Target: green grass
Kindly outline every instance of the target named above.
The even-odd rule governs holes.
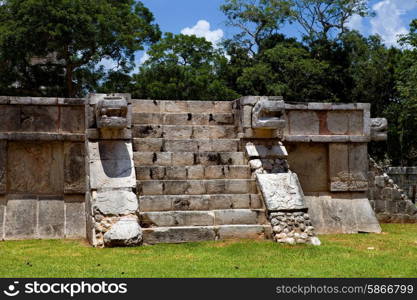
[[[83,241],[52,240],[9,241],[0,243],[0,277],[209,277],[417,277],[417,224],[399,225],[383,225],[384,234],[329,235],[319,237],[324,245],[317,247],[304,245],[292,246],[279,245],[268,241],[238,241],[194,243],[175,245],[161,245],[130,248],[95,249],[90,247]]]

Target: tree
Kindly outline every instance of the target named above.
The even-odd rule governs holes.
[[[277,33],[281,26],[287,21],[291,20],[291,1],[283,0],[226,0],[226,3],[220,8],[226,16],[228,25],[238,28],[241,32],[233,38],[240,43],[245,48],[254,54],[258,51],[262,41],[263,40]]]
[[[407,165],[417,165],[417,72],[417,18],[410,23],[410,33],[401,37],[400,42],[403,46],[408,46],[404,50],[400,60],[397,65],[395,74],[397,79],[396,84],[400,97],[400,100],[396,107],[395,111],[392,106],[388,108],[386,112],[389,117],[389,121],[396,126],[390,126],[390,135],[392,148],[390,152],[395,160],[396,164]]]
[[[347,30],[347,24],[351,18],[356,15],[363,17],[368,16],[370,13],[367,0],[294,0],[292,8],[294,12],[294,16],[297,21],[305,31],[305,38],[310,41],[318,39],[328,40],[333,35],[337,35],[344,34]]]
[[[322,62],[312,58],[307,48],[293,39],[287,39],[282,36],[279,38],[275,38],[277,42],[271,49],[265,49],[256,56],[254,64],[250,66],[242,68],[241,74],[237,79],[237,85],[239,93],[247,95],[283,95],[287,101],[305,101],[312,100],[319,101],[325,99],[332,99],[333,97],[325,85],[323,85],[324,79],[328,71],[329,66],[326,62]]]
[[[238,98],[238,94],[226,86],[222,72],[223,66],[228,62],[220,50],[214,48],[212,44],[203,38],[179,34],[166,33],[165,37],[157,43],[151,46],[147,53],[149,58],[140,69],[139,73],[134,75],[134,89],[133,96],[141,98],[163,99],[200,100],[228,100]]]
[[[86,74],[96,64],[105,58],[116,61],[120,67],[126,69],[133,65],[135,51],[143,49],[144,45],[154,42],[159,39],[160,34],[158,26],[153,23],[153,15],[141,2],[132,0],[57,0],[53,1],[45,0],[5,0],[0,7],[0,58],[4,64],[9,65],[7,69],[12,71],[22,90],[27,87],[31,90],[38,89],[36,82],[41,77],[48,76],[48,72],[43,72],[43,76],[37,76],[34,81],[30,76],[34,68],[55,70],[49,77],[54,77],[57,73],[62,75],[61,87],[65,96],[71,97],[81,93],[83,89],[82,82],[78,80],[82,73]],[[41,58],[34,64],[33,59]],[[13,82],[13,78],[8,81]]]

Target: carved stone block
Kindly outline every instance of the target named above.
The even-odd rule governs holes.
[[[85,147],[84,143],[65,143],[64,146],[64,193],[75,194],[84,193],[86,188],[85,183]]]
[[[97,126],[97,128],[118,129],[122,129],[126,128],[131,124],[128,124],[128,103],[127,99],[123,96],[115,95],[101,95],[97,101],[95,105],[95,111]]]
[[[8,149],[8,174],[7,179],[9,192],[14,193],[52,194],[53,195],[61,194],[63,191],[64,174],[63,165],[63,143],[9,142]]]
[[[371,121],[371,139],[374,141],[383,141],[387,140],[387,132],[388,124],[387,119],[383,118],[372,118]]]
[[[130,191],[116,190],[101,192],[97,192],[95,199],[93,201],[93,209],[98,211],[104,215],[115,215],[134,214],[138,209],[138,201],[136,195]]]
[[[304,195],[296,174],[294,173],[282,173],[278,174],[256,174],[257,182],[263,196],[268,211],[291,210],[297,210],[306,208],[304,201]]]
[[[252,128],[275,129],[281,129],[285,127],[285,123],[284,116],[285,111],[284,107],[285,107],[284,101],[273,101],[262,99],[255,105],[252,111]]]

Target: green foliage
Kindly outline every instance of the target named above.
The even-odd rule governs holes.
[[[396,80],[396,87],[400,95],[398,103],[387,108],[386,113],[391,123],[390,130],[390,140],[389,144],[392,148],[390,152],[392,158],[396,164],[407,165],[417,165],[417,18],[410,25],[410,33],[402,37],[400,41],[403,45],[408,47],[403,52],[395,70]]]
[[[260,46],[262,41],[276,33],[285,22],[291,20],[291,1],[281,0],[226,0],[224,5],[220,8],[226,16],[228,20],[227,24],[235,27],[239,29],[240,33],[233,38],[241,45],[250,51],[254,54]]]
[[[203,38],[199,38],[195,36],[179,35],[174,35],[168,32],[163,39],[152,46],[147,53],[149,58],[140,69],[139,73],[134,75],[134,80],[135,84],[133,92],[134,97],[143,98],[161,99],[206,100],[228,100],[237,98],[238,94],[226,86],[221,74],[223,67],[227,62],[227,59],[222,55],[221,51],[214,48],[212,44]]]
[[[282,95],[289,101],[306,101],[310,99],[317,99],[323,97],[331,97],[326,92],[326,88],[320,82],[326,75],[329,65],[325,62],[320,61],[312,58],[307,48],[291,39],[286,40],[281,36],[282,40],[270,49],[263,47],[263,51],[257,55],[252,65],[244,66],[236,80],[239,93],[246,95]]]
[[[0,8],[0,58],[9,66],[6,71],[11,71],[15,78],[7,79],[8,83],[15,81],[19,82],[22,90],[33,90],[35,94],[39,92],[39,84],[48,84],[50,77],[54,77],[55,73],[60,74],[60,86],[66,96],[72,96],[82,93],[84,80],[95,76],[89,75],[80,79],[83,74],[96,71],[90,67],[104,58],[116,60],[123,69],[132,68],[135,51],[143,49],[143,45],[155,41],[159,38],[159,28],[153,24],[153,17],[149,10],[140,2],[132,0],[58,0],[54,1],[42,0],[5,0]],[[36,73],[36,68],[40,69],[45,68],[42,75]],[[40,57],[42,61],[34,62],[35,57]],[[57,72],[51,72],[51,67]]]

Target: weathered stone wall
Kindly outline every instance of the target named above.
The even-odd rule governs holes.
[[[236,112],[235,119],[240,122],[241,139],[265,138],[271,141],[275,139],[281,139],[288,152],[288,167],[298,175],[312,222],[318,233],[338,233],[377,232],[381,230],[367,198],[368,180],[368,166],[367,143],[373,140],[383,140],[386,136],[386,124],[385,119],[370,119],[370,104],[363,103],[349,104],[317,103],[280,103],[283,99],[279,97],[248,96],[237,100],[235,104]],[[261,118],[274,120],[279,127],[277,130],[269,130],[253,128],[255,113],[255,105],[260,102],[269,100],[278,102],[270,111],[263,114]],[[284,121],[284,126],[277,121]],[[264,110],[269,110],[267,105]]]
[[[174,207],[177,197],[188,197],[192,188],[194,198],[207,204],[206,211],[199,214],[199,220],[212,220],[223,214],[231,217],[219,225],[239,236],[262,236],[270,226],[261,218],[265,214],[251,170],[273,173],[288,172],[288,167],[298,174],[310,215],[296,224],[302,227],[313,224],[319,233],[379,232],[380,228],[367,198],[368,184],[368,166],[367,143],[372,140],[383,140],[386,136],[386,119],[370,119],[370,104],[285,103],[281,97],[244,97],[232,102],[135,100],[133,105],[129,95],[93,95],[88,99],[41,98],[25,97],[0,97],[0,239],[88,237],[93,245],[139,245],[143,236],[140,225],[148,226],[150,220],[162,228],[144,228],[144,241],[151,232],[158,241],[186,241],[190,235],[182,235],[177,220],[185,220],[191,235],[198,223],[191,216],[197,216],[196,212],[188,212],[188,207]],[[252,159],[250,167],[243,151],[247,143],[259,146],[259,157]],[[384,190],[384,205],[394,207],[385,194],[395,195],[394,188]],[[230,200],[248,199],[247,204],[231,208]],[[282,146],[288,150],[288,161],[276,156]],[[169,215],[156,204],[165,202],[174,211]],[[158,206],[158,211],[146,211],[146,202],[149,206]],[[274,222],[281,220],[282,215],[269,215]],[[372,179],[370,186],[374,186],[376,179]],[[398,211],[401,204],[394,205]],[[211,237],[223,236],[216,233]]]
[[[0,239],[50,238],[72,238],[85,237],[85,208],[84,204],[85,182],[84,142],[85,136],[85,124],[84,99],[14,97],[0,97]]]
[[[417,209],[416,204],[411,201],[404,192],[386,172],[371,159],[370,160],[369,184],[368,197],[373,208],[380,222],[387,223],[417,223]]]
[[[386,171],[387,175],[391,177],[394,181],[404,192],[410,200],[416,203],[417,197],[417,167],[389,167]]]

